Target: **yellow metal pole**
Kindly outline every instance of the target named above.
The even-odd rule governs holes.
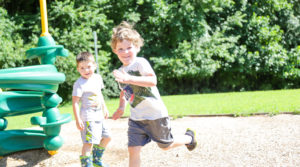
[[[49,32],[48,31],[48,24],[47,15],[46,0],[40,0],[40,4],[41,18],[42,32],[41,36],[50,36]]]

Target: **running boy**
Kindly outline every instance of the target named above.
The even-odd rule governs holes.
[[[108,130],[103,119],[107,119],[109,115],[101,90],[104,86],[102,78],[99,74],[95,74],[96,65],[94,57],[91,53],[87,52],[83,52],[78,54],[76,58],[77,64],[77,70],[81,76],[73,85],[72,100],[73,110],[76,121],[76,126],[80,131],[83,144],[82,149],[82,153],[80,157],[81,165],[84,167],[93,167],[91,166],[101,167],[103,166],[102,161],[102,156],[105,149],[107,145],[111,139]],[[81,101],[81,107],[78,106]]]
[[[156,142],[161,149],[166,150],[182,145],[186,145],[187,149],[191,151],[195,148],[197,144],[194,131],[187,129],[185,135],[173,137],[171,130],[168,112],[161,98],[156,86],[157,82],[156,76],[151,66],[147,60],[137,56],[143,44],[143,40],[139,33],[127,22],[123,22],[115,28],[114,27],[111,42],[111,46],[114,53],[116,54],[123,65],[118,70],[114,70],[113,72],[115,79],[119,84],[121,89],[120,96],[119,107],[112,117],[115,120],[119,118],[123,115],[126,104],[126,102],[129,102],[131,107],[130,111],[131,113],[129,121],[128,138],[129,164],[130,167],[139,167],[141,163],[140,160],[140,156],[141,148],[152,140]]]

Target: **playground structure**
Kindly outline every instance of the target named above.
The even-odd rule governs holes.
[[[58,85],[65,81],[65,74],[58,72],[54,64],[57,56],[67,57],[68,51],[61,45],[56,45],[54,40],[51,36],[48,31],[46,4],[46,0],[40,0],[41,17],[42,29],[42,33],[38,41],[38,47],[30,49],[26,51],[26,57],[30,59],[35,58],[39,58],[41,65],[37,65],[24,67],[20,67],[0,70],[0,88],[13,89],[19,91],[0,91],[0,157],[14,152],[32,149],[45,148],[52,156],[62,146],[63,140],[60,134],[61,125],[71,121],[71,114],[60,114],[57,106],[62,102],[62,98],[57,95]],[[37,113],[38,112],[42,112],[42,116],[35,116],[30,119],[32,125],[38,125],[44,130],[28,130],[24,129],[16,130],[6,130],[8,122],[5,117],[15,116],[33,113]]]

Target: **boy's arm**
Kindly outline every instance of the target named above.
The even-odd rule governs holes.
[[[102,97],[100,97],[101,99],[101,105],[103,110],[104,116],[104,117],[106,120],[109,116],[109,112],[105,103],[104,98],[102,92],[100,96]]]
[[[72,96],[72,101],[73,113],[76,121],[76,125],[79,130],[83,130],[84,126],[83,122],[80,117],[79,112],[80,111],[79,106],[80,97],[76,96]]]
[[[115,120],[121,117],[124,113],[126,105],[126,101],[124,93],[124,91],[121,91],[120,93],[119,106],[115,113],[113,114],[112,119]]]
[[[156,86],[157,82],[157,79],[155,74],[154,73],[150,73],[146,76],[136,76],[130,75],[123,70],[122,71],[116,70],[114,70],[113,73],[116,81],[122,83],[126,84],[130,84],[145,87],[149,87]]]

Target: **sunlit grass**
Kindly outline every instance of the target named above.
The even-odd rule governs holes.
[[[296,112],[300,110],[300,88],[295,90],[288,90],[266,91],[243,92],[225,93],[204,94],[192,95],[186,95],[166,96],[162,98],[167,106],[170,115],[196,115],[219,114],[226,114],[243,115],[247,115],[257,113],[273,113],[273,114],[281,112]]]
[[[282,112],[289,112],[300,113],[300,89],[294,89],[292,90],[261,91],[245,92],[221,93],[206,94],[184,95],[163,96],[162,98],[169,111],[169,115],[174,116],[201,115],[230,114],[238,116],[243,115],[249,115],[257,113],[263,113],[276,114]],[[40,115],[43,113],[34,113],[36,114],[25,115],[14,117],[7,117],[9,124],[8,129],[23,128],[31,126],[30,122],[30,118],[34,115]],[[110,116],[117,109],[119,101],[118,99],[111,99],[106,101],[106,104],[110,112]],[[71,103],[61,106],[60,105],[59,110],[63,113],[70,113],[74,120],[73,114],[72,107]],[[129,106],[127,106],[124,116],[129,116]]]

